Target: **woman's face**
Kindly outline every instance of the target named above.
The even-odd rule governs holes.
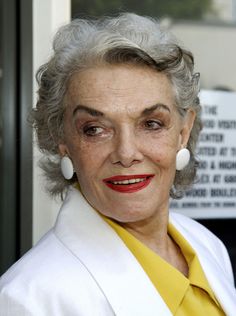
[[[185,118],[181,118],[176,108],[172,86],[165,74],[157,72],[145,66],[131,66],[121,65],[98,66],[76,74],[72,77],[69,87],[66,101],[65,122],[65,134],[64,143],[58,145],[61,155],[67,154],[72,160],[82,192],[90,204],[101,213],[121,222],[132,222],[149,219],[168,211],[169,192],[175,176],[175,161],[177,151],[182,147],[186,146],[194,117],[193,112],[188,112]]]

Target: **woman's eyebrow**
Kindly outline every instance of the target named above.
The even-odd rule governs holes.
[[[159,104],[156,104],[147,108],[146,108],[141,112],[141,116],[145,116],[150,114],[157,110],[161,110],[168,111],[170,114],[170,108],[166,105],[161,103],[157,103]]]
[[[73,117],[78,111],[82,111],[87,113],[92,116],[97,117],[104,116],[104,113],[100,111],[84,105],[77,105],[74,110],[73,113]],[[141,116],[145,116],[150,114],[157,110],[161,110],[168,111],[170,114],[170,110],[168,106],[164,104],[160,103],[153,105],[144,109],[141,113]]]
[[[104,113],[100,111],[94,109],[90,107],[82,105],[77,105],[73,111],[73,116],[79,111],[87,112],[89,115],[97,117],[100,116],[104,116]]]

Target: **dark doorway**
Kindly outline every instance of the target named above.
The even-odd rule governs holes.
[[[31,247],[32,241],[32,144],[31,128],[27,122],[27,113],[32,106],[32,0],[0,0],[0,114],[0,169],[1,173],[0,180],[0,275],[27,250]]]

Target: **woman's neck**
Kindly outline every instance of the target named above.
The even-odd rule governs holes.
[[[128,223],[121,223],[119,224],[128,231],[135,237],[149,248],[156,253],[166,261],[177,269],[186,276],[188,276],[188,266],[186,261],[179,247],[173,239],[169,236],[168,231],[168,224],[169,220],[168,215],[158,216],[158,219],[146,220],[136,222]]]

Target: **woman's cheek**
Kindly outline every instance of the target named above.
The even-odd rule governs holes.
[[[98,165],[102,163],[108,154],[107,144],[103,144],[93,143],[82,142],[79,147],[78,146],[76,150],[77,152],[77,159],[79,167],[80,167],[88,169],[90,168],[86,166],[93,165]]]
[[[176,152],[175,149],[175,145],[172,144],[172,142],[165,141],[161,141],[159,138],[159,141],[153,140],[155,141],[150,142],[146,140],[145,145],[143,148],[143,152],[145,156],[150,157],[152,161],[154,161],[156,164],[168,167],[175,161]]]

